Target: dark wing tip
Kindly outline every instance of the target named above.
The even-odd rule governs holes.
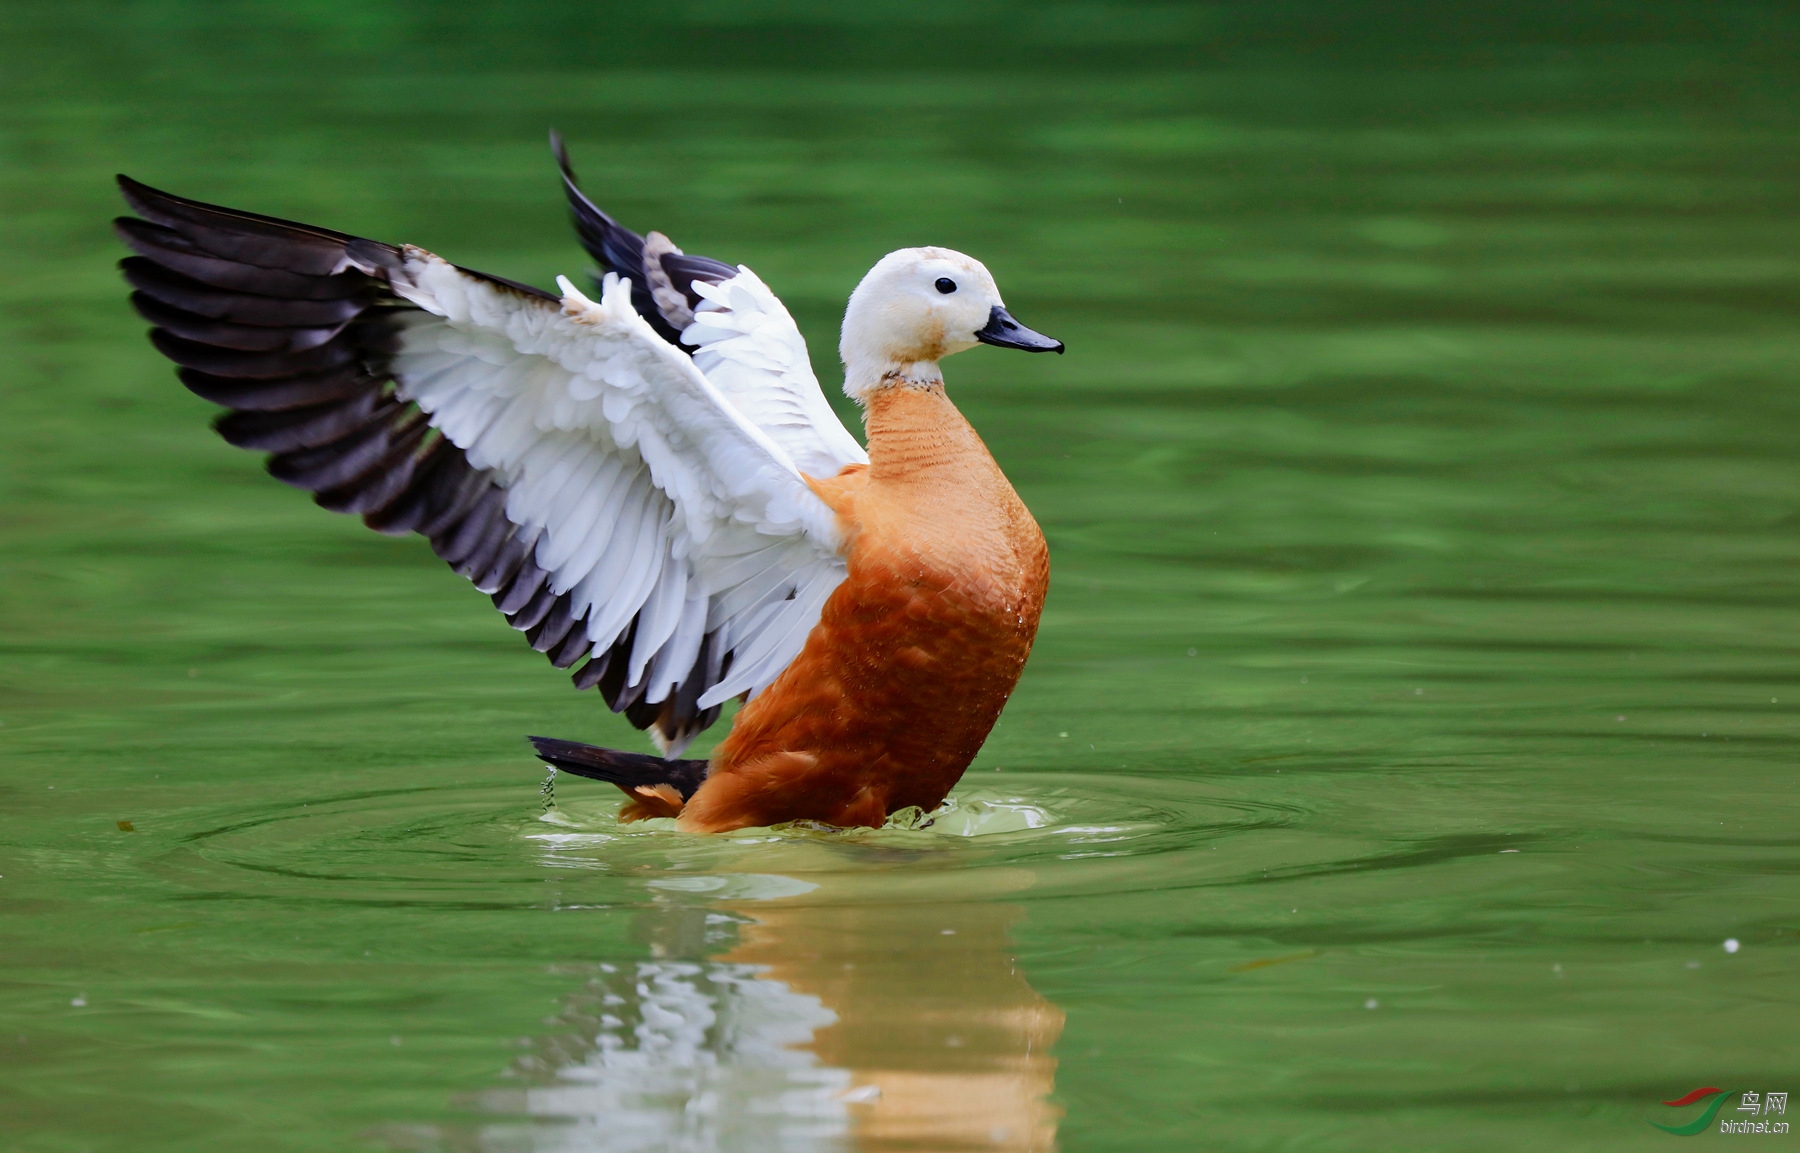
[[[548,133],[550,146],[552,154],[564,176],[572,182],[575,178],[563,136],[555,128],[551,128]]]
[[[193,226],[295,238],[305,236],[335,244],[359,243],[396,251],[392,246],[366,240],[334,230],[188,198],[154,188],[123,174],[118,174],[115,179],[128,207],[152,223],[182,231]]]
[[[135,197],[166,198],[171,196],[125,174],[120,173],[115,175],[115,182],[128,201]]]
[[[566,192],[577,211],[584,206],[600,216],[609,224],[617,227],[612,218],[591,201],[581,190],[564,139],[553,128],[550,133],[551,150],[558,167]],[[575,205],[574,201],[579,201],[581,205]]]
[[[131,209],[143,216],[149,217],[155,215],[155,206],[160,202],[164,203],[173,202],[177,204],[181,203],[182,199],[152,187],[121,173],[116,175],[116,183],[124,200]]]

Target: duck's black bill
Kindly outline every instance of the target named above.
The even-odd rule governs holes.
[[[980,342],[998,347],[1018,349],[1030,352],[1048,352],[1063,353],[1065,347],[1063,343],[1020,325],[1003,307],[995,306],[991,311],[988,324],[974,333],[975,337]]]

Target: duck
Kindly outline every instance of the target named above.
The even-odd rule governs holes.
[[[1060,355],[1065,345],[1016,321],[983,263],[947,247],[910,247],[884,255],[850,293],[840,332],[845,393],[863,409],[866,449],[831,410],[792,315],[751,268],[684,252],[663,233],[628,230],[584,195],[560,138],[550,138],[579,241],[597,265],[592,297],[561,276],[556,293],[459,266],[428,251],[180,197],[119,175],[128,208],[114,228],[132,254],[119,265],[152,341],[191,392],[224,408],[213,427],[228,444],[264,453],[269,474],[385,535],[417,534],[542,654],[653,739],[653,755],[534,735],[535,755],[552,768],[617,786],[626,795],[618,819],[674,818],[677,828],[704,834],[802,821],[838,827],[879,827],[898,810],[937,808],[973,761],[1018,682],[1036,636],[1050,575],[1045,538],[1032,515],[946,389],[941,361],[978,345]],[[740,702],[728,733],[703,760],[681,755],[733,699]]]

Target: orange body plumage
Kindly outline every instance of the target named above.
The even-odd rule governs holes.
[[[718,831],[806,818],[843,826],[880,825],[889,813],[905,806],[935,807],[956,783],[985,740],[1017,682],[1033,643],[1048,583],[1048,555],[1041,531],[973,429],[937,385],[882,388],[870,397],[867,423],[871,464],[812,484],[840,518],[849,576],[830,597],[801,654],[770,687],[745,706],[711,759],[707,779],[684,807],[674,797],[643,797],[622,816],[676,815],[693,831]]]

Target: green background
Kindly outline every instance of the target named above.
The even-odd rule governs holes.
[[[1638,1149],[1673,1141],[1644,1122],[1692,1114],[1657,1105],[1702,1084],[1785,1091],[1796,1077],[1800,707],[1800,18],[1789,5],[1742,3],[738,3],[4,2],[0,16],[0,1149],[21,1150],[611,1149],[615,1135],[522,1116],[495,1088],[549,1085],[594,1042],[582,991],[651,956],[716,960],[759,914],[656,881],[744,873],[810,877],[812,927],[944,977],[922,1033],[874,1029],[865,1065],[931,1068],[951,1027],[1028,993],[1067,1015],[1052,1052],[1063,1149]],[[945,365],[951,389],[1046,530],[1054,582],[1036,654],[962,794],[1038,805],[1050,827],[964,840],[895,831],[744,845],[613,829],[610,799],[577,780],[558,789],[574,841],[546,843],[527,731],[643,748],[642,738],[536,656],[417,540],[392,541],[320,511],[221,442],[145,340],[115,269],[116,170],[182,194],[429,248],[465,265],[540,284],[587,266],[568,229],[543,134],[563,130],[590,193],[628,224],[755,269],[790,305],[838,411],[835,321],[861,272],[892,247],[942,243],[984,259],[1022,322],[1068,342],[1062,359],[977,350]],[[962,986],[937,923],[1001,925],[986,946],[1018,985]],[[901,1022],[928,994],[881,969],[855,1003]],[[974,1074],[1016,1068],[1005,1029],[956,1056]]]

